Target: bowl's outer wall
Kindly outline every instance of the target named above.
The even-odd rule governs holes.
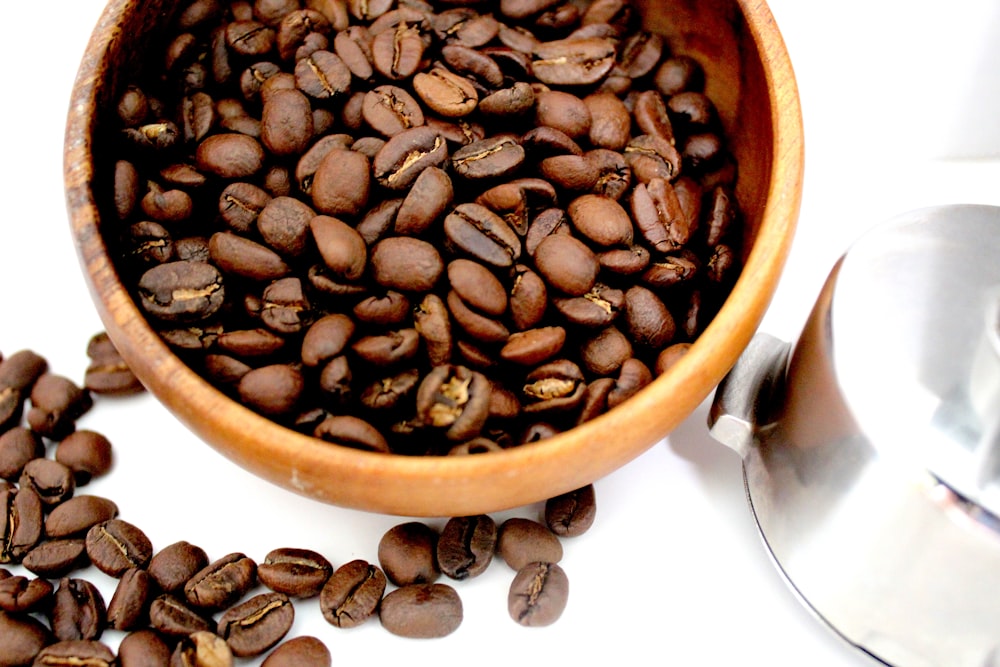
[[[408,457],[374,454],[328,445],[278,426],[225,397],[180,362],[147,323],[118,278],[101,234],[102,219],[97,202],[109,200],[111,157],[95,149],[94,135],[99,137],[99,113],[106,113],[131,73],[126,67],[159,33],[152,29],[170,13],[168,0],[111,0],[93,33],[75,84],[66,130],[65,175],[67,203],[78,253],[103,323],[128,364],[156,397],[195,433],[239,465],[283,487],[325,502],[372,511],[409,516],[452,516],[485,513],[531,503],[589,484],[628,462],[665,436],[703,401],[730,368],[758,326],[774,292],[791,243],[798,215],[803,171],[802,121],[794,75],[781,37],[765,2],[758,0],[640,0],[647,25],[668,35],[675,52],[698,56],[706,70],[707,91],[716,104],[740,168],[737,192],[747,227],[744,270],[719,314],[677,365],[623,405],[582,426],[544,442],[481,457]]]

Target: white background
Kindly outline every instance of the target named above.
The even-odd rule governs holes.
[[[456,633],[441,641],[400,640],[381,630],[377,621],[345,632],[324,623],[315,600],[300,603],[292,635],[315,634],[331,646],[337,663],[363,659],[376,649],[375,665],[397,659],[415,665],[477,662],[541,664],[532,655],[539,651],[566,664],[661,664],[694,665],[754,664],[859,667],[873,663],[840,641],[802,607],[777,574],[760,543],[743,494],[739,459],[707,436],[704,405],[676,432],[636,461],[597,483],[599,517],[589,534],[565,542],[564,567],[572,581],[569,606],[557,625],[542,629],[521,629],[506,616],[506,589],[513,573],[500,561],[479,578],[456,584],[465,606],[465,621]],[[790,51],[800,87],[806,132],[807,174],[799,229],[784,276],[761,330],[794,339],[832,263],[865,228],[892,215],[921,206],[952,203],[1000,203],[1000,77],[1000,6],[993,0],[964,0],[943,5],[929,0],[848,0],[820,5],[799,0],[772,0],[770,5]],[[103,328],[94,311],[69,236],[62,187],[62,138],[69,93],[88,35],[103,6],[102,0],[57,0],[46,5],[24,2],[5,3],[0,62],[4,62],[0,133],[0,351],[34,348],[48,357],[55,372],[82,381],[88,337]],[[338,565],[355,558],[374,560],[380,534],[402,519],[328,507],[278,489],[236,468],[181,427],[151,396],[118,401],[102,400],[80,425],[108,434],[117,449],[114,474],[84,489],[117,500],[124,518],[143,527],[158,549],[183,538],[204,548],[213,559],[236,550],[261,560],[271,548],[290,546],[317,549]],[[114,582],[100,573],[87,571],[110,600]],[[538,506],[495,516],[537,516]],[[104,638],[114,646],[121,636],[110,631]]]

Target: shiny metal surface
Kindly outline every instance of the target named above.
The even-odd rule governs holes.
[[[986,206],[955,206],[918,210],[887,221],[853,245],[833,269],[798,340],[790,346],[760,334],[719,388],[709,420],[713,436],[742,453],[747,494],[761,533],[778,566],[800,596],[847,641],[895,667],[986,667],[1000,664],[1000,390],[1000,209]]]

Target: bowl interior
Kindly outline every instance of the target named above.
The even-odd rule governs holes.
[[[75,85],[66,131],[65,174],[67,201],[80,260],[107,331],[132,369],[154,395],[196,434],[238,464],[279,485],[322,501],[373,511],[412,516],[457,516],[488,512],[535,502],[591,483],[639,455],[671,431],[703,401],[735,361],[757,327],[772,296],[792,239],[800,200],[802,172],[802,127],[794,76],[779,33],[765,4],[746,0],[640,0],[646,26],[668,36],[673,52],[694,55],[705,68],[708,94],[716,104],[740,172],[736,190],[744,220],[743,272],[721,310],[679,363],[617,409],[549,440],[492,454],[462,457],[412,457],[371,453],[329,445],[280,426],[233,402],[187,367],[157,336],[120,282],[102,237],[102,208],[111,193],[109,156],[100,150],[101,121],[141,60],[135,56],[156,41],[156,28],[176,5],[166,0],[111,0],[95,29]]]

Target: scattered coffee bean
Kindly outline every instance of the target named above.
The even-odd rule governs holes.
[[[40,621],[33,616],[18,614],[13,614],[0,610],[0,637],[5,638],[0,644],[0,664],[15,666],[38,664],[36,660],[45,647],[53,644],[54,638],[48,628]]]
[[[73,640],[95,640],[101,638],[107,622],[106,606],[102,595],[95,585],[84,579],[63,577],[54,593],[53,602],[48,614],[52,630],[57,639],[62,641]]]
[[[257,583],[257,564],[250,558],[239,552],[234,552],[214,561],[192,576],[183,587],[184,596],[189,603],[197,608],[212,611],[227,608],[240,598]]]
[[[560,537],[573,537],[581,535],[589,529],[593,523],[596,515],[596,507],[595,490],[592,484],[550,499],[545,503],[544,512],[544,521],[551,531]]]
[[[199,630],[182,637],[178,641],[170,657],[170,667],[232,667],[234,663],[234,655],[225,640],[209,631]]]
[[[98,569],[112,577],[119,577],[130,568],[145,568],[151,559],[153,551],[151,542],[145,533],[131,523],[115,518],[96,525],[89,529],[86,536],[86,550],[91,561]]]
[[[497,554],[516,572],[532,562],[558,563],[562,558],[563,552],[562,545],[557,536],[543,524],[529,519],[514,517],[503,522],[499,529],[497,543]]]
[[[272,590],[294,598],[309,598],[318,595],[333,572],[333,568],[329,561],[320,554],[312,550],[291,548],[283,548],[270,551],[258,566],[257,572],[260,582]]]
[[[384,534],[378,545],[378,560],[388,580],[397,586],[416,584],[432,583],[441,575],[437,562],[437,547],[438,535],[436,531],[425,523],[413,521],[396,525]]]
[[[497,529],[495,522],[487,514],[469,517],[453,517],[446,523],[437,542],[437,559],[441,572],[453,579],[460,580],[477,576],[483,573],[492,561],[496,549]]]
[[[336,569],[325,585],[320,596],[320,606],[323,616],[330,624],[340,628],[350,628],[361,624],[378,611],[386,585],[386,578],[381,569],[357,558]]]
[[[276,645],[289,631],[294,619],[294,607],[286,595],[276,592],[269,592],[256,595],[226,610],[220,617],[218,622],[217,633],[229,646],[234,656],[243,657],[260,655]]]
[[[557,563],[534,562],[521,567],[511,584],[508,597],[508,608],[511,618],[522,625],[532,627],[547,626],[558,620],[567,605],[569,584],[564,570]]]
[[[69,667],[73,665],[86,665],[90,667],[114,667],[116,662],[114,652],[105,644],[97,640],[72,639],[58,641],[40,650],[34,659],[34,665],[50,665],[58,667]]]
[[[300,636],[284,642],[271,652],[262,663],[262,667],[332,667],[332,655],[324,643],[316,637],[308,636]]]
[[[382,626],[394,635],[410,638],[439,638],[449,635],[457,629],[463,620],[463,609],[461,600],[454,588],[445,584],[432,583],[430,584],[413,584],[395,589],[386,595],[381,604],[379,615]]]

